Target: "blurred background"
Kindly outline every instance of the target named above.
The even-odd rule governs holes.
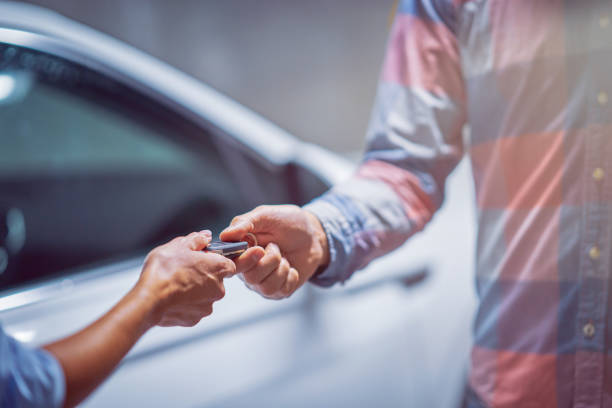
[[[28,2],[44,6],[115,37],[165,61],[199,79],[273,121],[297,137],[355,157],[362,149],[384,51],[394,0],[320,0],[298,1],[274,0],[184,0],[171,2],[162,0],[110,0],[99,2],[75,0],[37,0]]]

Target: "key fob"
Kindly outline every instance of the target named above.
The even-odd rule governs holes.
[[[215,253],[226,257],[232,259],[237,257],[248,249],[249,246],[248,243],[243,241],[239,242],[212,241],[205,249],[205,251]]]

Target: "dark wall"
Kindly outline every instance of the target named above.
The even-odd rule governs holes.
[[[203,0],[116,0],[94,1],[72,0],[35,0],[29,2],[42,5],[114,36],[170,63],[264,115],[301,138],[318,143],[338,151],[354,151],[362,148],[384,50],[393,0]]]

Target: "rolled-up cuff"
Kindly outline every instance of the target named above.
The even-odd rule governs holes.
[[[50,353],[43,349],[31,349],[3,332],[0,326],[0,406],[15,406],[27,408],[48,407],[61,407],[64,403],[66,384],[63,368],[57,359]]]
[[[330,201],[328,197],[323,196],[302,207],[313,214],[319,219],[327,237],[330,258],[330,262],[328,266],[314,275],[309,281],[319,286],[328,287],[340,282],[346,281],[352,273],[349,267],[350,241],[352,232],[348,221],[339,209]]]
[[[41,354],[41,359],[46,361],[45,365],[47,369],[50,381],[52,382],[52,386],[50,388],[49,400],[50,406],[59,408],[64,405],[66,386],[64,372],[62,367],[58,360],[50,353],[43,349],[37,350],[37,352]]]

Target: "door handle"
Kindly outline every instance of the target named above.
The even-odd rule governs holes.
[[[343,293],[347,295],[354,295],[382,286],[391,284],[395,285],[399,285],[403,287],[411,287],[424,281],[431,273],[431,269],[429,265],[423,265],[423,266],[412,269],[407,272],[391,274],[389,276],[379,279],[375,279],[352,286],[346,288]]]

